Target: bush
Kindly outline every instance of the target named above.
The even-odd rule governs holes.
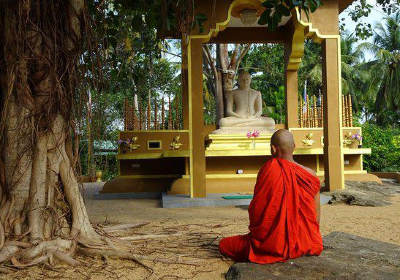
[[[372,155],[364,155],[364,165],[367,171],[396,172],[400,171],[400,129],[385,128],[381,128],[375,125],[367,124],[363,126],[363,146],[368,147],[372,149]]]

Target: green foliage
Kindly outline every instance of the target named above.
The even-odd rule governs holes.
[[[284,86],[280,86],[278,90],[279,91],[275,91],[271,94],[268,94],[268,98],[266,98],[266,106],[264,106],[264,110],[263,114],[264,114],[274,119],[276,123],[284,123],[285,121],[285,90]],[[271,112],[269,112],[267,106],[271,106],[275,109]]]
[[[367,94],[372,92],[375,93],[375,105],[373,111],[376,123],[383,126],[391,125],[398,126],[400,123],[400,50],[400,12],[397,12],[383,21],[377,24],[374,30],[373,43],[363,43],[358,47],[362,51],[368,51],[374,54],[375,59],[363,64],[362,68],[369,73]]]
[[[194,16],[194,27],[197,26],[199,26],[199,33],[203,33],[204,31],[204,22],[207,21],[207,17],[203,14],[199,13]]]
[[[321,46],[315,43],[310,40],[306,40],[304,48],[304,55],[302,59],[298,73],[298,81],[299,93],[303,93],[305,81],[307,81],[307,93],[310,95],[314,95],[318,96],[319,92],[322,90],[322,57]]]
[[[93,29],[92,42],[85,46],[86,52],[82,55],[81,68],[88,82],[82,85],[82,91],[86,94],[91,95],[91,104],[87,96],[86,103],[80,105],[83,109],[83,114],[79,121],[79,130],[81,141],[80,150],[83,174],[93,173],[95,169],[102,169],[106,177],[116,174],[116,160],[109,157],[101,156],[93,156],[93,144],[95,140],[106,140],[117,141],[118,136],[117,131],[123,129],[123,107],[125,98],[132,102],[135,94],[145,107],[149,98],[165,96],[171,96],[172,101],[176,100],[176,96],[180,95],[180,77],[177,73],[180,69],[180,63],[169,62],[163,54],[171,49],[171,41],[162,41],[157,30],[162,33],[165,29],[171,29],[176,27],[177,16],[173,9],[177,4],[173,1],[166,1],[162,0],[150,1],[139,0],[139,1],[116,0],[112,1],[98,1],[88,2],[88,9],[92,19]],[[87,142],[91,145],[91,157],[89,162]],[[168,19],[166,28],[162,19]],[[91,68],[92,64],[97,65],[96,69]],[[98,79],[95,73],[100,73]],[[112,175],[106,175],[109,171]],[[90,168],[86,167],[90,163]]]
[[[242,61],[243,68],[251,74],[254,74],[258,72],[262,72],[262,75],[254,78],[254,83],[258,86],[266,88],[269,88],[273,91],[278,90],[279,86],[284,85],[284,55],[283,44],[254,44]]]
[[[369,171],[374,171],[391,172],[400,171],[400,129],[382,128],[375,125],[367,125],[369,124],[363,126],[363,146],[368,147],[372,149],[372,155],[364,155],[364,164],[365,168]]]
[[[284,55],[283,44],[254,44],[242,61],[243,68],[251,74],[256,74],[252,80],[252,87],[261,92],[264,104],[264,110],[263,114],[275,119],[278,124],[284,122],[285,116],[285,111],[284,102],[285,98],[284,83]],[[266,106],[273,107],[273,112],[269,107],[267,110]]]
[[[261,25],[268,25],[269,30],[273,31],[277,28],[283,17],[287,17],[291,15],[291,11],[296,7],[298,7],[303,10],[307,17],[311,13],[315,12],[317,8],[321,6],[323,2],[322,0],[304,0],[300,1],[296,0],[287,0],[283,1],[279,0],[271,0],[261,3],[266,9],[260,17],[258,23]]]
[[[362,18],[367,18],[370,14],[372,9],[374,8],[372,5],[368,4],[366,0],[358,0],[353,8],[349,11],[349,15],[353,21],[357,23],[356,25],[355,34],[357,38],[363,39],[367,39],[373,35],[373,29],[370,23],[362,22]],[[376,2],[382,9],[386,14],[390,15],[394,13],[399,10],[400,6],[398,0],[377,0]],[[343,17],[340,25],[340,29],[344,31],[345,27],[344,19]]]
[[[372,98],[371,94],[367,94],[368,82],[368,72],[361,68],[364,57],[364,52],[354,46],[357,44],[357,38],[347,32],[342,32],[341,37],[341,63],[342,85],[342,94],[345,95],[350,94],[352,99],[354,113],[365,110],[366,106],[370,104]]]

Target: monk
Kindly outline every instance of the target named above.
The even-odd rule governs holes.
[[[289,130],[281,129],[274,133],[271,139],[271,153],[273,157],[261,169],[258,174],[254,192],[254,197],[249,207],[249,214],[250,222],[248,234],[230,237],[222,239],[219,244],[219,249],[222,254],[238,262],[251,262],[263,264],[269,263],[282,262],[305,255],[319,255],[323,249],[322,239],[319,228],[320,214],[320,182],[314,171],[295,162],[293,158],[293,152],[295,147],[293,136]]]

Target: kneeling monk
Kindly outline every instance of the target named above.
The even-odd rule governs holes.
[[[258,174],[254,192],[254,197],[249,207],[249,213],[250,223],[249,228],[250,232],[246,235],[235,236],[222,239],[219,244],[219,249],[222,254],[236,261],[243,262],[248,261],[263,264],[267,263],[284,262],[292,258],[297,258],[303,255],[319,255],[323,249],[322,239],[319,229],[320,203],[319,195],[320,187],[320,181],[315,175],[314,171],[295,162],[293,158],[293,152],[295,147],[293,136],[288,130],[281,129],[274,133],[271,139],[271,153],[273,157],[261,169]]]

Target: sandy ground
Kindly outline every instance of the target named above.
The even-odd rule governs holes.
[[[151,239],[129,242],[132,247],[132,252],[153,258],[163,258],[175,263],[168,264],[148,261],[144,262],[154,270],[152,274],[147,270],[131,261],[96,259],[77,257],[85,265],[75,268],[59,265],[54,268],[46,267],[37,267],[19,271],[2,278],[6,279],[153,279],[224,279],[224,275],[233,261],[221,258],[218,249],[218,242],[222,237],[247,233],[248,217],[247,211],[237,207],[193,208],[185,209],[162,209],[158,200],[98,200],[88,199],[87,204],[89,215],[93,223],[100,225],[107,224],[142,222],[150,223],[140,228],[117,232],[113,236],[135,236],[151,234],[171,235]],[[342,231],[373,239],[400,245],[400,196],[391,198],[392,205],[381,207],[372,207],[350,206],[342,204],[336,205],[322,205],[321,233],[325,235],[333,231]]]

